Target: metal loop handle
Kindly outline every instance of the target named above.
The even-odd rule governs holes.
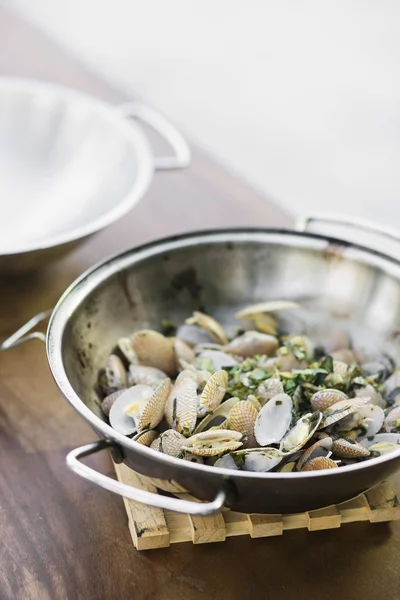
[[[296,223],[295,228],[298,231],[307,231],[311,223],[324,223],[334,225],[343,226],[367,233],[371,233],[379,236],[383,236],[386,240],[388,238],[400,244],[400,233],[395,229],[385,225],[372,223],[366,220],[344,215],[313,215],[308,217],[302,218]]]
[[[38,324],[48,318],[51,314],[53,309],[50,309],[39,313],[33,317],[14,333],[1,343],[0,348],[3,351],[8,350],[36,338],[44,343],[46,342],[46,336],[44,333],[35,331],[26,335],[31,330]]]
[[[139,102],[130,102],[118,106],[117,109],[121,114],[127,118],[135,118],[140,120],[151,127],[162,137],[166,140],[173,150],[176,155],[168,157],[155,157],[154,162],[155,169],[162,170],[180,169],[185,168],[190,164],[191,156],[190,150],[184,138],[171,123],[156,110],[146,105]]]
[[[86,465],[80,462],[81,459],[105,449],[115,448],[116,444],[111,440],[101,440],[78,448],[71,451],[66,458],[67,466],[73,471],[85,479],[94,483],[116,494],[144,504],[160,508],[193,515],[200,515],[205,516],[214,514],[222,508],[226,500],[226,491],[222,488],[212,502],[196,502],[163,496],[133,487],[119,482],[98,472]]]

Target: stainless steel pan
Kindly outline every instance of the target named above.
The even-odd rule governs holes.
[[[153,109],[135,101],[115,108],[99,100],[61,86],[37,81],[12,78],[0,78],[0,170],[1,192],[0,247],[0,271],[12,271],[37,267],[63,254],[94,233],[114,222],[128,212],[144,195],[152,179],[155,170],[183,168],[189,164],[190,154],[187,144],[175,128]],[[132,119],[140,120],[155,129],[171,147],[171,157],[154,157],[146,137],[141,129]]]
[[[331,311],[342,324],[348,325],[356,342],[367,338],[372,346],[400,325],[400,260],[354,243],[307,231],[243,229],[190,234],[151,243],[110,259],[85,273],[64,293],[51,315],[46,337],[48,360],[54,377],[62,393],[82,417],[91,424],[102,440],[74,450],[67,457],[67,465],[78,474],[115,493],[153,505],[194,514],[212,514],[224,504],[237,511],[273,513],[299,512],[344,501],[353,497],[388,477],[400,467],[400,450],[362,463],[324,472],[290,473],[256,473],[226,470],[192,463],[155,452],[116,432],[104,420],[94,388],[98,373],[118,337],[143,326],[159,328],[161,319],[167,318],[178,324],[194,309],[206,310],[228,324],[237,310],[247,304],[271,298],[295,299]],[[129,487],[98,473],[81,462],[81,458],[106,448],[112,449],[115,456],[134,469],[149,476],[177,481],[197,497],[208,502],[203,504],[152,494]],[[2,344],[4,350],[38,335],[34,332],[25,336],[37,321],[45,317],[44,312]],[[397,234],[386,230],[383,239],[399,240]]]

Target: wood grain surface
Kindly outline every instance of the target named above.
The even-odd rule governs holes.
[[[179,544],[169,548],[139,553],[132,547],[123,500],[82,480],[65,469],[64,457],[71,448],[95,439],[95,435],[62,398],[51,378],[43,346],[38,341],[0,355],[0,600],[129,600],[256,599],[285,600],[313,598],[317,600],[396,598],[400,597],[400,583],[398,553],[400,545],[400,523],[386,524],[357,523],[323,532],[289,531],[282,537],[261,539],[233,538],[225,542],[205,545]],[[290,225],[290,218],[279,208],[197,149],[193,149],[193,164],[186,172],[158,174],[145,198],[129,216],[99,235],[61,262],[34,275],[0,281],[0,338],[4,337],[38,311],[52,306],[69,283],[86,268],[108,255],[158,237],[189,230],[235,225]],[[0,75],[39,77],[67,84],[114,102],[127,99],[110,88],[30,26],[0,8]],[[104,453],[89,461],[98,469],[112,477],[113,471],[109,456]]]

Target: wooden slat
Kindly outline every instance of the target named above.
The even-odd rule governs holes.
[[[217,513],[219,514],[208,516],[198,516],[186,515],[188,516],[192,537],[193,544],[199,544],[226,541],[226,530],[225,523],[222,513]],[[188,493],[182,494],[178,496],[185,500],[198,502],[199,501]]]
[[[124,498],[124,502],[128,517],[130,531],[135,547],[139,550],[152,549],[170,546],[170,536],[163,510],[161,509],[149,506]],[[126,484],[152,492],[157,494],[157,489],[153,486],[143,481],[142,477],[124,464],[120,464],[115,466],[115,468],[118,480]]]
[[[293,529],[306,528],[308,524],[309,519],[307,513],[298,513],[296,514],[282,515],[283,523],[283,530],[289,530]]]
[[[336,528],[340,527],[341,523],[341,516],[337,506],[333,506],[325,508],[315,510],[307,513],[308,517],[308,521],[307,526],[309,531],[313,531],[327,529]]]
[[[369,506],[370,513],[369,518],[371,522],[381,522],[395,520],[400,518],[399,501],[390,483],[385,481],[365,493]]]
[[[272,515],[256,514],[247,514],[249,525],[249,533],[252,538],[282,535],[283,531],[283,522],[281,514]]]
[[[341,515],[341,522],[346,523],[358,521],[368,521],[370,517],[370,511],[368,503],[366,498],[364,494],[363,494],[353,499],[338,505],[338,508]]]

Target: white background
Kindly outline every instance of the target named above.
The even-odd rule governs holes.
[[[345,212],[396,225],[400,223],[400,76],[400,3],[394,0],[322,2],[318,1],[210,0],[0,0],[0,4],[12,7],[44,29],[55,40],[126,91],[143,97],[172,117],[191,136],[277,201],[299,215],[315,211]]]

